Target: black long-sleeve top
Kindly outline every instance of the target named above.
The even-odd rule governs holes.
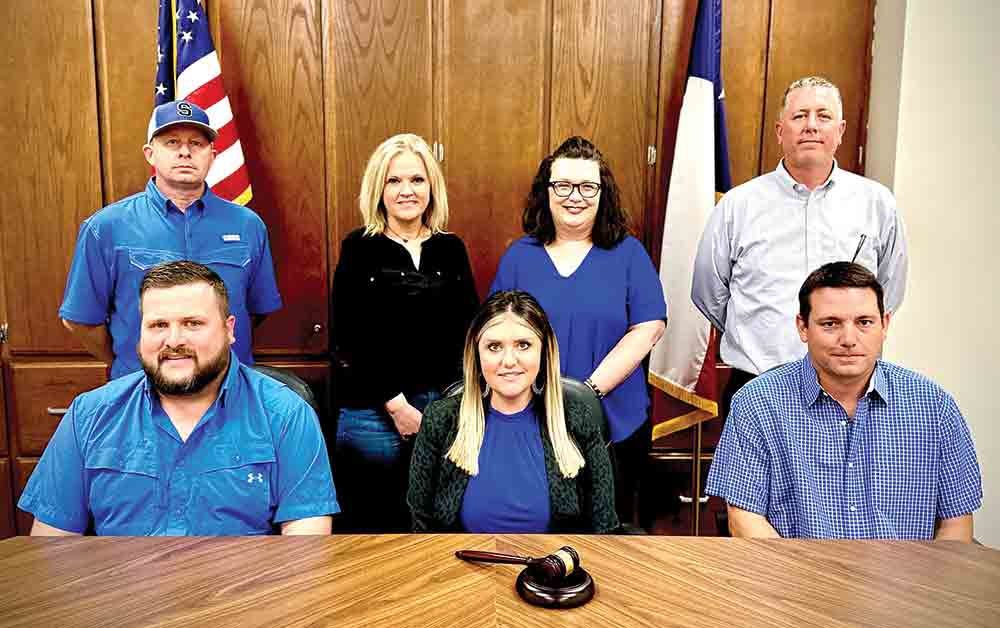
[[[344,239],[334,278],[332,298],[334,358],[338,368],[336,386],[341,407],[364,408],[380,407],[399,393],[407,395],[434,389],[440,390],[460,378],[464,334],[479,304],[468,255],[461,239],[454,234],[436,233],[422,244],[419,268],[415,268],[410,254],[403,246],[383,235],[363,236],[363,229],[356,229]]]

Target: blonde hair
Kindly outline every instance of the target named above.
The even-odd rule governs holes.
[[[841,94],[838,87],[826,78],[815,76],[808,76],[796,80],[791,83],[785,91],[782,99],[782,103],[777,117],[780,121],[787,110],[789,95],[793,90],[803,88],[826,89],[831,91],[835,97],[838,109],[837,112],[839,118],[843,118],[843,102]]]
[[[420,158],[427,172],[430,188],[430,199],[421,221],[434,233],[444,232],[447,226],[448,216],[448,203],[445,182],[439,165],[427,144],[422,138],[414,134],[399,134],[389,138],[379,145],[369,159],[365,171],[359,196],[359,206],[365,226],[364,235],[369,236],[384,233],[387,223],[386,210],[383,203],[383,193],[385,185],[385,179],[391,160],[400,154],[408,151]]]
[[[567,430],[561,381],[559,352],[554,333],[541,307],[533,297],[523,291],[506,291],[493,294],[475,316],[466,335],[463,358],[463,392],[459,408],[457,436],[445,456],[459,468],[473,476],[478,474],[478,459],[485,431],[485,417],[482,375],[478,352],[478,343],[484,331],[497,318],[509,312],[533,330],[542,342],[543,352],[541,368],[544,380],[544,389],[541,395],[547,431],[561,476],[574,479],[585,464],[583,456]]]

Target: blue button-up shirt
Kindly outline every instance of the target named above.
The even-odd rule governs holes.
[[[143,191],[104,208],[87,219],[81,226],[59,316],[63,319],[90,325],[108,324],[115,357],[110,371],[113,379],[142,369],[136,351],[140,331],[139,288],[145,272],[154,265],[165,261],[188,260],[204,264],[220,275],[227,287],[231,312],[236,318],[234,350],[242,362],[252,365],[250,314],[266,314],[279,309],[282,305],[275,278],[266,227],[260,217],[250,209],[225,201],[207,189],[202,197],[182,212],[162,194],[152,178]]]
[[[737,392],[708,476],[706,493],[724,498],[730,505],[764,516],[782,537],[933,539],[936,520],[969,514],[980,507],[983,495],[979,468],[970,432],[953,398],[926,377],[887,362],[878,361],[866,395],[860,398],[852,420],[839,403],[822,390],[809,356],[763,374]]]
[[[315,412],[302,398],[282,384],[239,363],[231,353],[231,365],[221,387],[219,396],[183,442],[143,372],[126,376],[76,398],[61,422],[30,478],[18,506],[46,524],[71,532],[85,532],[90,524],[99,535],[243,535],[272,533],[278,523],[339,512],[326,447]]]

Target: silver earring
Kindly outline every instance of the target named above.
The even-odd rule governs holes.
[[[485,398],[489,396],[491,391],[491,390],[488,384],[484,384],[482,391],[482,397]]]
[[[532,383],[531,388],[535,395],[541,395],[544,389],[544,384],[539,384],[537,379]]]

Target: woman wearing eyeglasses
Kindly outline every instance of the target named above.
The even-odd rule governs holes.
[[[618,186],[604,157],[589,140],[575,135],[568,139],[540,163],[521,221],[526,235],[508,248],[501,261],[490,292],[520,289],[532,294],[547,312],[560,346],[562,374],[585,381],[603,401],[617,460],[616,507],[621,521],[633,521],[633,496],[649,450],[651,431],[648,415],[649,400],[641,363],[665,330],[666,304],[657,272],[641,243],[628,233],[628,211],[621,206]]]

